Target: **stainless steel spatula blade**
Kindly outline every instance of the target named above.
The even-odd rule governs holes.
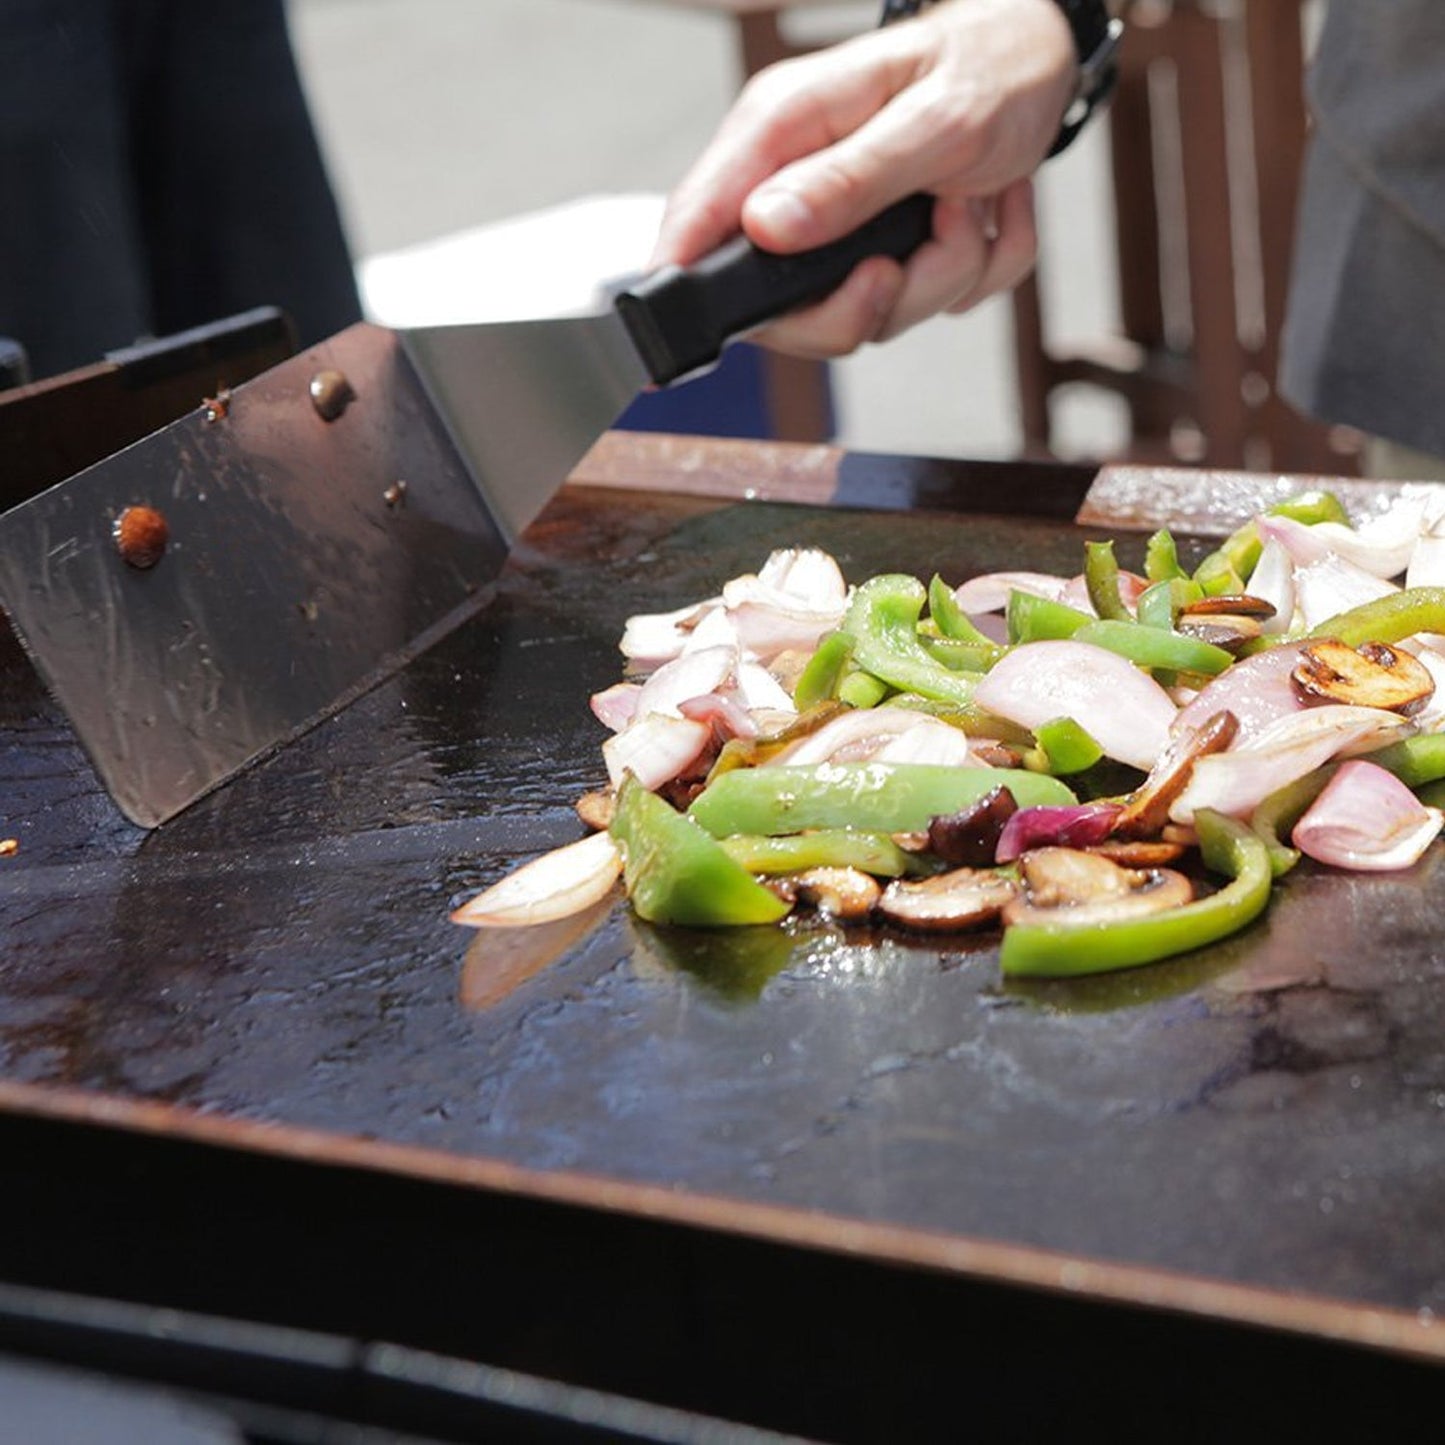
[[[391,672],[483,603],[506,555],[506,541],[394,334],[363,324],[265,373],[206,411],[199,410],[0,516],[0,595],[16,630],[124,814],[143,827],[159,824],[248,763],[290,739]],[[127,507],[158,511],[168,530],[168,546],[152,567],[136,568],[120,552],[114,530]],[[346,406],[330,421],[321,416],[310,395],[315,380]]]

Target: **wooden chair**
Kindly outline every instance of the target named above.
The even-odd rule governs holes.
[[[1303,79],[1305,0],[1134,0],[1121,59],[1120,83],[1107,118],[1112,163],[1121,316],[1119,334],[1071,354],[1050,350],[1036,277],[1018,289],[1013,300],[1018,385],[1026,452],[1047,456],[1053,444],[1052,404],[1060,388],[1083,383],[1121,395],[1130,418],[1129,457],[1332,474],[1357,470],[1355,438],[1303,418],[1278,396],[1274,387],[1306,127]]]

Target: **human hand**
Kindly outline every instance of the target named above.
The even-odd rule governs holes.
[[[753,338],[779,350],[819,358],[841,356],[870,340],[888,339],[938,311],[962,311],[1024,279],[1037,252],[1030,177],[1053,141],[1072,92],[1077,60],[1070,30],[1054,0],[947,0],[915,18],[762,71],[749,82],[715,136],[668,201],[652,264],[690,263],[742,229],[757,246],[780,253],[808,249],[838,238],[905,195],[922,190],[936,196],[932,237],[903,265],[883,256],[864,261],[830,297],[761,328]]]

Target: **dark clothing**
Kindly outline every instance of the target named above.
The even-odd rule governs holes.
[[[1281,375],[1283,392],[1307,411],[1434,454],[1445,455],[1445,413],[1439,382],[1445,350],[1445,0],[1335,0],[1323,26],[1309,82],[1314,131],[1306,169]]]
[[[360,319],[361,309],[342,228],[297,76],[281,0],[4,0],[0,7],[0,331],[25,345],[37,378],[82,365],[146,335],[165,335],[262,305],[277,305],[289,314],[304,345]]]

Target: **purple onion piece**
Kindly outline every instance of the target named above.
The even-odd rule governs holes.
[[[1097,845],[1108,838],[1123,806],[1109,801],[1066,806],[1039,806],[1020,809],[1009,818],[999,839],[995,857],[997,863],[1011,862],[1030,849],[1043,846],[1084,847]]]

